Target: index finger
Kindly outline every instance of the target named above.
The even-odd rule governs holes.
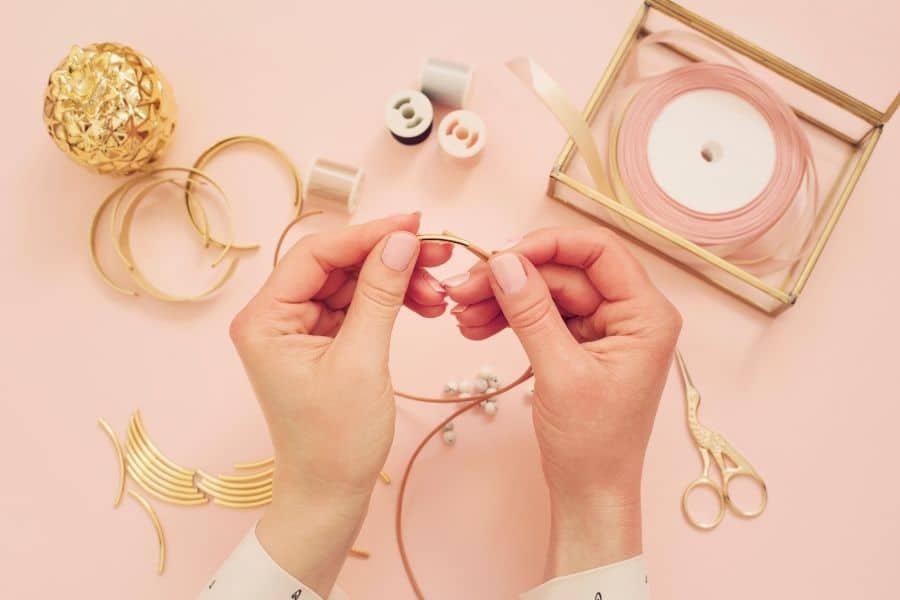
[[[614,302],[658,293],[641,265],[628,250],[620,238],[607,229],[596,227],[592,228],[547,228],[534,231],[514,245],[504,249],[520,253],[537,266],[555,264],[582,269],[590,283],[605,300]],[[445,284],[452,299],[467,303],[492,297],[486,264],[479,263],[472,267],[462,283],[454,284],[447,280]]]
[[[360,265],[379,241],[393,231],[404,230],[414,233],[419,229],[420,213],[412,213],[383,218],[333,232],[309,235],[298,241],[278,263],[261,290],[261,294],[267,295],[280,302],[291,303],[307,302],[319,291],[333,271]]]
[[[549,228],[538,230],[526,236],[511,249],[524,255],[535,265],[554,263],[583,269],[598,292],[608,301],[617,301],[640,297],[649,292],[657,292],[642,266],[627,248],[620,238],[608,229],[596,227],[592,228]]]

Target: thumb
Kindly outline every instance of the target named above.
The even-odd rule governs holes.
[[[532,263],[524,257],[513,253],[501,253],[489,259],[491,285],[496,299],[510,327],[517,335],[536,371],[542,370],[579,347],[570,333],[556,307],[546,283]]]
[[[378,361],[387,361],[391,331],[404,300],[419,251],[419,240],[414,234],[407,231],[395,231],[383,238],[368,255],[359,273],[354,294],[345,319],[334,343],[339,347],[346,344],[356,352]]]

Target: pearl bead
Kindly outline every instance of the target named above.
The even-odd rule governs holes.
[[[498,388],[494,387],[488,387],[485,391],[484,393],[489,394],[491,394],[496,393]]]
[[[472,394],[463,392],[464,393],[459,393],[458,396],[461,400],[462,399],[468,398],[472,396]]]
[[[456,440],[456,432],[453,430],[445,430],[442,434],[442,438],[445,444],[449,445],[453,445]]]
[[[498,409],[497,403],[493,399],[489,399],[484,402],[483,407],[486,414],[492,416],[496,414]]]
[[[492,367],[488,366],[481,366],[478,371],[478,377],[486,380],[495,375]]]
[[[500,387],[500,382],[499,378],[495,375],[491,375],[486,378],[489,387],[498,388]]]
[[[458,382],[458,388],[459,392],[463,393],[470,394],[474,391],[475,385],[471,380],[463,379]]]
[[[444,393],[450,395],[454,395],[459,392],[458,381],[452,380],[445,383],[444,388]]]
[[[479,393],[484,393],[489,387],[488,382],[485,380],[480,378],[475,380],[474,385],[475,390]]]

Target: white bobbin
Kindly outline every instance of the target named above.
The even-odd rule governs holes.
[[[363,170],[322,158],[316,158],[311,165],[304,183],[304,198],[313,200],[320,199],[332,205],[336,205],[350,214],[354,213],[358,205],[358,189],[363,176]]]
[[[431,57],[427,59],[422,67],[420,77],[420,90],[435,103],[456,109],[465,106],[472,80],[472,69],[466,65],[453,63],[448,61]]]
[[[395,139],[406,145],[414,145],[422,142],[429,136],[433,123],[433,107],[430,100],[423,93],[413,90],[401,90],[390,97],[385,108],[385,119],[387,127]]]
[[[471,111],[457,110],[446,115],[442,120],[439,127],[438,138],[440,146],[447,154],[460,159],[467,159],[475,156],[485,147],[487,137],[486,126],[480,117]]]

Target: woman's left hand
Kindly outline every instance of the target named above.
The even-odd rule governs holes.
[[[388,453],[394,435],[395,401],[388,369],[389,342],[396,317],[403,303],[425,317],[435,317],[445,312],[445,291],[423,268],[447,262],[453,248],[447,244],[418,243],[419,214],[409,214],[382,219],[331,233],[314,234],[301,240],[286,254],[260,291],[234,319],[230,331],[266,418],[275,451],[275,469],[272,501],[256,530],[261,543],[278,564],[326,598],[366,513],[372,489]]]

